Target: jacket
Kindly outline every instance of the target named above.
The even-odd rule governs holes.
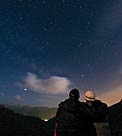
[[[69,98],[59,104],[59,107],[56,114],[56,126],[57,124],[56,131],[56,136],[65,136],[69,135],[72,136],[96,136],[96,132],[93,122],[94,124],[94,114],[93,114],[91,109],[84,103],[80,102],[77,100]],[[91,134],[89,135],[89,132],[87,135],[88,130],[89,131],[89,129]]]

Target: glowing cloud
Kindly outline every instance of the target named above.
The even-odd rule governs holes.
[[[49,78],[44,80],[45,79],[39,79],[36,74],[31,73],[27,73],[26,77],[25,77],[23,86],[31,90],[32,91],[39,93],[50,94],[55,94],[66,93],[69,89],[70,84],[71,84],[70,80],[65,77],[63,77],[53,76]]]

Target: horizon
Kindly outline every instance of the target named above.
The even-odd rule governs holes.
[[[26,106],[29,107],[36,107],[51,108],[57,108],[58,106],[58,105],[61,101],[63,101],[68,98],[69,97],[65,98],[60,101],[59,102],[58,104],[57,102],[57,105],[49,106],[50,105],[33,105],[25,104],[17,103],[19,104],[13,103],[14,104],[8,103],[0,103],[0,105],[9,106],[13,106],[26,107]],[[120,95],[120,99],[116,98],[118,99],[114,98],[114,102],[113,100],[112,102],[113,98],[109,99],[111,100],[107,100],[108,98],[108,96],[110,92],[108,92],[107,96],[105,93],[105,97],[104,99],[104,94],[101,96],[97,96],[96,100],[100,100],[105,103],[106,103],[108,107],[109,107],[120,102],[122,99]],[[85,102],[85,100],[81,98],[83,98],[84,97],[80,97],[79,100],[81,102]]]

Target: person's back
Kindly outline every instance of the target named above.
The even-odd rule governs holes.
[[[71,99],[68,99],[63,102],[61,104],[60,102],[59,109],[57,112],[57,134],[58,132],[57,136],[58,136],[59,133],[63,135],[60,136],[68,134],[72,134],[78,132],[80,129],[81,123],[80,125],[79,119],[80,121],[79,117],[81,116],[79,116],[80,112],[79,114],[80,103],[77,101],[75,101]]]
[[[79,93],[77,89],[73,89],[69,94],[70,97],[63,102],[62,101],[59,105],[59,107],[56,114],[56,136],[85,136],[83,131],[85,130],[84,125],[81,124],[84,123],[83,117],[80,109],[81,108],[81,104],[78,99],[79,99]]]
[[[102,124],[103,122],[103,126],[106,121],[107,114],[108,110],[107,104],[100,101],[101,100],[96,100],[94,92],[91,90],[89,90],[85,92],[85,96],[84,97],[86,101],[86,104],[91,108],[93,112],[92,111],[94,118],[94,123],[91,125],[97,124],[95,123],[99,124],[98,123]],[[95,133],[96,133],[96,130],[98,133],[98,129],[97,125],[95,125],[96,129],[97,130],[93,129],[94,130],[91,129],[92,132]],[[90,131],[88,132],[91,133]]]
[[[99,100],[95,100],[93,103],[93,107],[95,108],[96,112],[96,116],[95,123],[94,123],[96,128],[97,134],[101,136],[110,136],[110,128],[107,117],[108,113],[108,107],[106,103],[103,103],[103,102]]]
[[[95,120],[95,116],[94,111],[87,103],[82,103],[82,108],[81,108],[83,116],[82,117],[83,122],[84,120],[84,124],[82,121],[82,125],[84,125],[84,136],[97,136],[96,129],[94,125]]]
[[[96,100],[92,102],[92,104],[95,109],[97,114],[96,115],[96,122],[103,123],[107,121],[107,118],[108,108],[107,104],[100,101],[100,100]]]

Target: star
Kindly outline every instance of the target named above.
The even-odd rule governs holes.
[[[47,31],[47,27],[44,27],[43,30],[45,33]]]
[[[27,91],[27,88],[24,88],[24,91]]]
[[[84,78],[86,76],[83,74],[81,74],[81,77]]]
[[[46,4],[46,1],[44,0],[41,2],[44,4]]]
[[[23,20],[23,17],[21,16],[20,15],[19,20]]]

